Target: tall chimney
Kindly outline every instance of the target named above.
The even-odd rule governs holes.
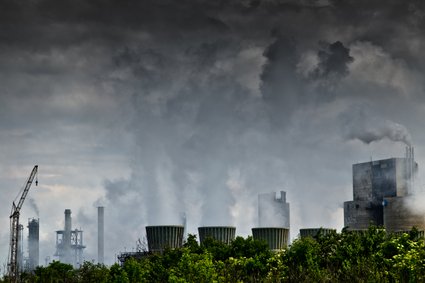
[[[72,225],[71,214],[71,210],[69,209],[65,209],[65,223],[63,240],[64,242],[63,249],[64,247],[64,259],[65,263],[72,263],[71,254],[71,233]]]
[[[104,264],[104,207],[100,206],[98,208],[98,263]]]

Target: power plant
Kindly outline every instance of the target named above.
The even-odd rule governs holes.
[[[353,165],[353,201],[348,201],[344,203],[344,225],[350,230],[360,230],[367,229],[371,224],[385,227],[390,232],[410,230],[414,226],[421,230],[425,229],[425,218],[423,214],[413,212],[409,207],[408,203],[409,199],[413,198],[412,192],[414,176],[418,169],[418,165],[414,160],[414,151],[412,147],[406,147],[406,158],[393,158],[356,164]]]
[[[360,163],[352,164],[353,200],[344,202],[344,225],[348,230],[362,233],[371,225],[383,226],[387,231],[396,234],[410,230],[415,226],[419,231],[418,237],[423,237],[425,229],[425,214],[412,210],[410,205],[415,200],[414,187],[414,177],[418,170],[418,165],[414,159],[414,151],[412,147],[407,147],[405,158],[391,158]],[[257,240],[265,241],[271,250],[278,251],[286,248],[290,242],[290,206],[286,199],[286,191],[258,194],[258,226],[251,229],[253,238]],[[9,263],[9,273],[14,283],[17,279],[18,274],[24,270],[33,271],[39,264],[39,249],[40,227],[38,218],[28,218],[28,257],[24,257],[24,238],[23,225],[19,223],[19,213],[29,189],[36,175],[38,166],[35,166],[28,179],[18,205],[12,204],[11,221],[11,251]],[[186,230],[186,217],[184,213],[182,219],[183,225],[167,225],[145,226],[148,251],[138,247],[137,251],[121,253],[118,258],[122,262],[131,257],[140,258],[152,253],[161,253],[168,249],[174,249],[182,247]],[[56,251],[54,255],[62,262],[70,264],[77,268],[82,264],[84,259],[83,254],[85,248],[82,230],[72,228],[71,209],[64,209],[64,229],[56,231]],[[199,241],[201,245],[208,237],[226,244],[231,244],[236,238],[236,226],[199,226],[198,231]],[[100,205],[97,209],[97,263],[105,263],[105,223],[104,207]],[[335,233],[336,229],[328,228],[300,228],[300,238],[313,237]]]
[[[65,225],[64,230],[60,230],[56,231],[56,252],[55,254],[61,262],[70,264],[76,267],[83,263],[83,250],[85,247],[83,243],[83,231],[78,229],[72,230],[71,210],[66,208],[65,212]]]

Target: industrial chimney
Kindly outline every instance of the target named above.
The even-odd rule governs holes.
[[[29,256],[28,269],[31,271],[35,270],[35,269],[39,264],[39,219],[31,218],[33,219],[29,219],[28,224],[29,233],[28,240],[28,248]]]
[[[100,206],[98,208],[98,263],[104,264],[104,207]]]
[[[66,263],[70,263],[72,262],[71,257],[71,231],[72,227],[71,210],[69,209],[65,209],[65,223],[63,240],[64,256],[64,262]]]

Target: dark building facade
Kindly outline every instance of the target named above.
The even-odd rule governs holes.
[[[393,158],[356,164],[353,165],[353,201],[344,202],[344,224],[348,229],[357,230],[367,229],[371,224],[376,225],[384,225],[384,211],[385,205],[390,198],[401,197],[406,197],[409,193],[414,173],[417,171],[417,165],[414,161],[412,155],[405,158]]]

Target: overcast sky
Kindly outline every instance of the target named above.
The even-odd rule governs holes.
[[[420,0],[334,0],[182,0],[106,1],[0,0],[0,263],[1,273],[7,260],[9,240],[9,217],[11,205],[35,164],[39,164],[38,187],[32,187],[22,210],[21,221],[26,228],[28,217],[40,217],[40,264],[55,253],[55,230],[63,229],[65,208],[72,209],[73,227],[84,229],[85,260],[97,259],[96,205],[104,205],[106,222],[105,258],[108,264],[113,263],[118,252],[134,248],[138,238],[143,238],[145,225],[166,224],[181,224],[185,214],[189,233],[196,233],[199,225],[236,225],[238,235],[247,236],[257,224],[257,193],[285,190],[291,208],[291,234],[294,238],[301,227],[343,228],[343,201],[352,200],[351,164],[376,159],[404,156],[405,144],[413,143],[420,172],[425,160],[425,102],[423,73],[425,69],[425,3]]]

